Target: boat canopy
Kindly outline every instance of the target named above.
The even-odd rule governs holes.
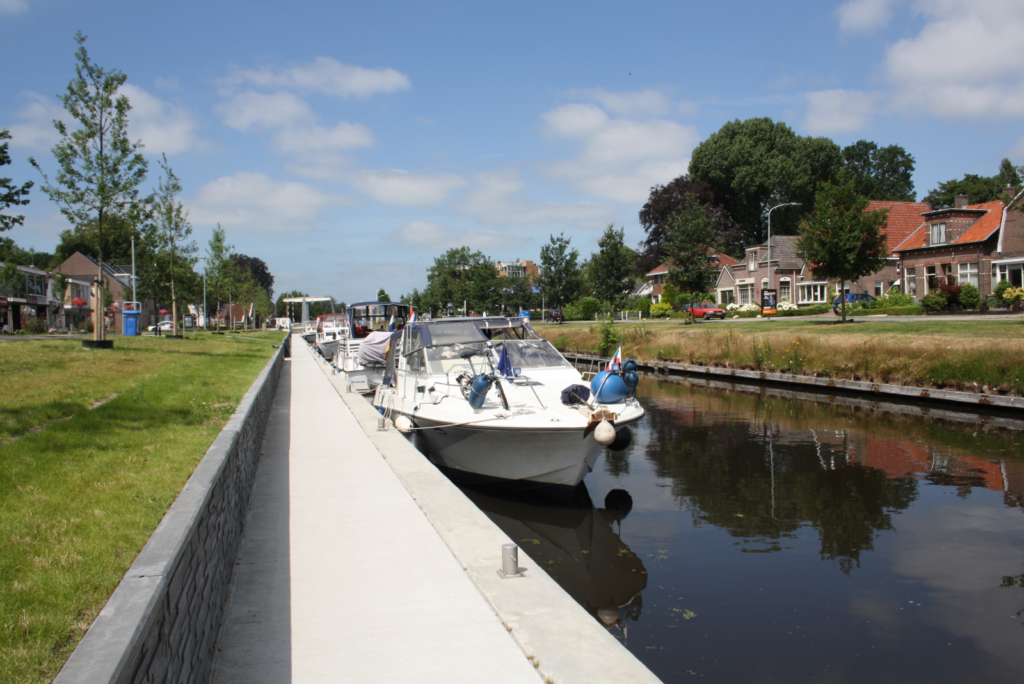
[[[492,339],[524,339],[527,328],[521,318],[487,317],[489,318],[452,318],[412,324],[406,330],[406,341],[402,348],[405,355],[424,347],[446,346],[454,344],[470,344],[486,342]]]
[[[354,339],[361,339],[366,337],[370,332],[386,330],[392,323],[391,318],[394,317],[395,330],[399,330],[404,327],[410,315],[412,307],[408,304],[392,302],[362,302],[351,305],[347,310],[351,327],[351,334]]]

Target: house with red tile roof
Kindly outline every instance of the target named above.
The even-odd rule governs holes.
[[[958,196],[953,207],[921,213],[921,224],[893,249],[899,260],[903,292],[920,298],[934,291],[949,277],[959,284],[970,283],[978,288],[983,298],[988,296],[1000,280],[1007,280],[1020,287],[1024,252],[1024,215],[1013,207],[1024,193],[1007,187],[1007,194],[1015,198],[1007,204],[1000,200],[971,205],[967,196]]]
[[[895,252],[896,247],[900,245],[924,223],[923,214],[931,211],[931,206],[924,202],[884,201],[870,200],[867,211],[888,209],[886,222],[881,229],[885,236],[889,252],[886,267],[851,284],[850,292],[864,292],[879,298],[900,281],[899,257]]]
[[[667,278],[670,268],[670,262],[666,262],[659,265],[646,274],[646,282],[635,291],[632,296],[650,297],[654,303],[660,303],[662,290]],[[722,268],[738,264],[737,260],[725,254],[712,252],[708,257]]]

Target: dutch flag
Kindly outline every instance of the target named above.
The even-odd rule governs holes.
[[[393,332],[395,329],[395,323],[394,314],[392,314],[389,323],[387,330],[389,332]]]
[[[614,356],[610,360],[606,368],[607,371],[618,371],[621,367],[622,362],[621,353],[621,345],[616,351]]]
[[[417,315],[414,309],[410,316],[409,323],[411,324],[416,322],[417,316]]]

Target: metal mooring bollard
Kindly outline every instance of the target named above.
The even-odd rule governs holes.
[[[503,578],[523,577],[523,569],[518,568],[518,548],[516,544],[512,543],[502,544],[502,567],[498,572],[499,576]]]

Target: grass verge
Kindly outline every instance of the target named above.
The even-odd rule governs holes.
[[[114,351],[83,350],[79,340],[10,342],[0,345],[0,370],[7,390],[0,396],[0,638],[0,682],[50,682],[87,629],[255,378],[275,351],[271,343],[282,340],[283,332],[235,338],[207,335],[177,339],[155,338],[116,338]]]
[[[663,360],[702,365],[721,366],[837,378],[991,393],[1024,395],[1024,320],[921,321],[899,322],[873,319],[839,326],[832,320],[787,320],[703,323],[687,326],[673,323],[617,324],[624,355],[646,360]],[[539,325],[535,329],[562,350],[594,354],[600,339],[599,327],[591,324],[559,326]]]

